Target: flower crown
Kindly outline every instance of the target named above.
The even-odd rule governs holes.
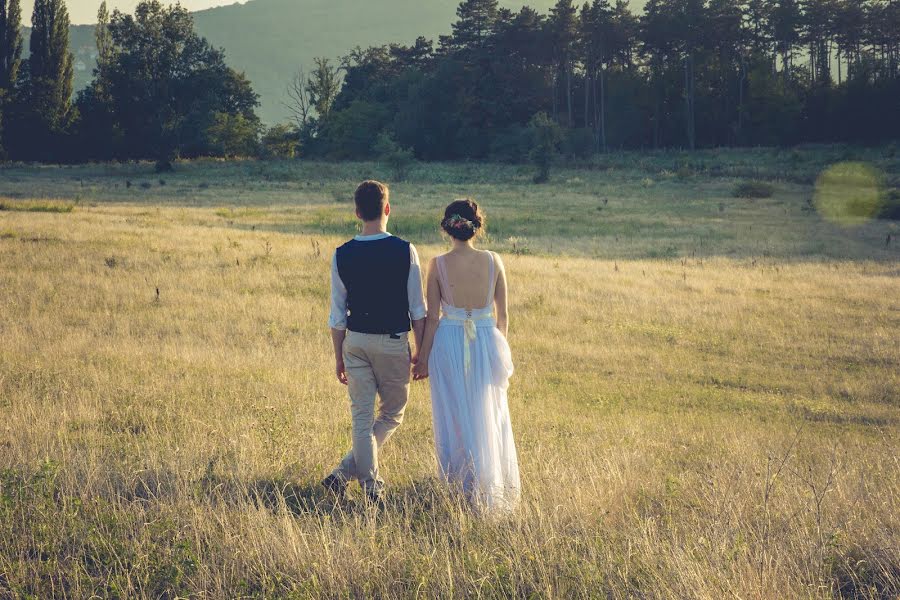
[[[443,226],[446,228],[462,230],[477,230],[480,226],[478,223],[464,218],[458,214],[454,214],[449,217],[444,219]]]

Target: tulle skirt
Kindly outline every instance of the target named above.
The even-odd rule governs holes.
[[[507,392],[513,369],[510,347],[492,319],[476,320],[475,340],[468,342],[462,322],[443,319],[437,331],[429,363],[435,444],[440,476],[450,483],[460,486],[475,507],[490,512],[508,510],[514,507],[520,495],[520,481],[517,457],[507,400]],[[468,373],[466,369],[465,343],[470,343]]]

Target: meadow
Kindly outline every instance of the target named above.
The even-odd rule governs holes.
[[[441,207],[456,196],[473,196],[487,208],[489,233],[482,244],[503,254],[511,282],[510,339],[516,366],[509,398],[523,479],[523,503],[513,516],[492,519],[475,516],[436,480],[427,385],[414,385],[407,420],[383,452],[382,469],[390,487],[383,510],[366,508],[355,488],[345,504],[327,497],[316,485],[349,446],[349,409],[344,389],[334,379],[326,317],[331,250],[356,231],[351,198],[356,181],[391,175],[376,163],[191,162],[160,176],[147,164],[0,168],[0,598],[287,598],[352,597],[719,598],[898,598],[900,587],[900,230],[896,221],[870,219],[850,225],[827,220],[815,209],[814,183],[827,166],[860,160],[878,170],[884,189],[900,186],[900,161],[894,148],[818,148],[611,155],[553,172],[550,184],[534,185],[529,167],[485,164],[416,165],[406,181],[392,183],[392,231],[414,240],[425,260],[447,247],[437,228]],[[759,180],[770,185],[771,198],[734,197],[738,186]]]

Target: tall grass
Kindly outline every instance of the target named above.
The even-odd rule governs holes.
[[[526,184],[473,184],[501,230],[487,244],[503,252],[512,283],[511,342],[517,367],[509,397],[524,482],[523,506],[511,518],[480,519],[436,479],[426,385],[414,386],[407,420],[386,448],[381,464],[390,489],[384,510],[367,510],[355,489],[347,503],[335,503],[315,486],[349,445],[349,413],[344,389],[332,380],[326,320],[330,249],[354,231],[350,207],[329,195],[344,179],[325,182],[325,194],[266,207],[267,184],[251,181],[231,189],[204,173],[221,195],[202,204],[178,197],[179,173],[161,190],[99,193],[70,214],[2,212],[0,220],[0,331],[0,597],[351,597],[894,598],[900,591],[900,371],[897,248],[883,244],[888,222],[845,233],[804,210],[806,189],[780,185],[773,199],[744,204],[729,197],[733,185],[696,174],[690,183],[663,179],[651,189],[641,186],[642,172],[627,172],[610,181],[582,172],[536,192]],[[450,191],[444,183],[395,188],[398,224],[415,238],[425,261],[443,248],[426,219]],[[654,224],[660,213],[704,242]],[[42,174],[21,174],[24,181],[54,187]],[[112,186],[107,175],[85,186]],[[583,223],[586,209],[601,218]]]

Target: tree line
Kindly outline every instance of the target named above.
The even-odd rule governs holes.
[[[100,8],[96,30],[97,64],[91,85],[73,95],[73,59],[68,47],[69,20],[64,0],[35,0],[28,59],[23,59],[20,0],[0,0],[0,140],[4,157],[17,160],[56,161],[155,159],[163,169],[176,157],[260,155],[358,159],[382,156],[400,166],[414,156],[423,160],[492,159],[514,161],[533,160],[544,170],[552,153],[580,156],[624,148],[700,147],[838,142],[877,143],[900,138],[900,0],[649,0],[641,14],[632,13],[626,0],[560,1],[545,15],[526,6],[516,12],[498,7],[497,0],[465,0],[459,5],[451,33],[435,41],[420,37],[411,45],[394,44],[353,50],[340,60],[317,59],[310,73],[299,72],[286,90],[292,121],[265,130],[255,112],[259,100],[247,78],[227,66],[224,54],[195,33],[191,16],[183,7],[142,0],[132,15]]]
[[[255,112],[259,100],[246,77],[226,65],[224,54],[195,33],[191,14],[179,5],[165,6],[156,0],[141,1],[131,15],[116,10],[110,14],[104,1],[99,10],[96,29],[97,63],[91,85],[73,96],[73,58],[68,44],[69,18],[64,0],[35,0],[28,58],[23,60],[20,0],[0,0],[0,137],[4,157],[15,160],[61,162],[101,160],[154,159],[163,170],[177,157],[248,155],[256,152],[261,126]]]
[[[306,153],[335,158],[369,157],[386,137],[425,160],[484,158],[523,160],[549,138],[559,150],[572,156],[625,148],[685,148],[751,145],[785,145],[812,142],[876,143],[900,138],[900,0],[649,0],[640,16],[632,13],[626,0],[593,0],[579,6],[571,0],[559,0],[546,16],[525,6],[517,12],[499,8],[496,0],[466,0],[459,5],[451,34],[434,42],[420,37],[412,46],[395,44],[351,51],[333,70],[343,75],[343,84],[327,111],[297,123]],[[544,132],[545,127],[558,127],[558,132]]]

